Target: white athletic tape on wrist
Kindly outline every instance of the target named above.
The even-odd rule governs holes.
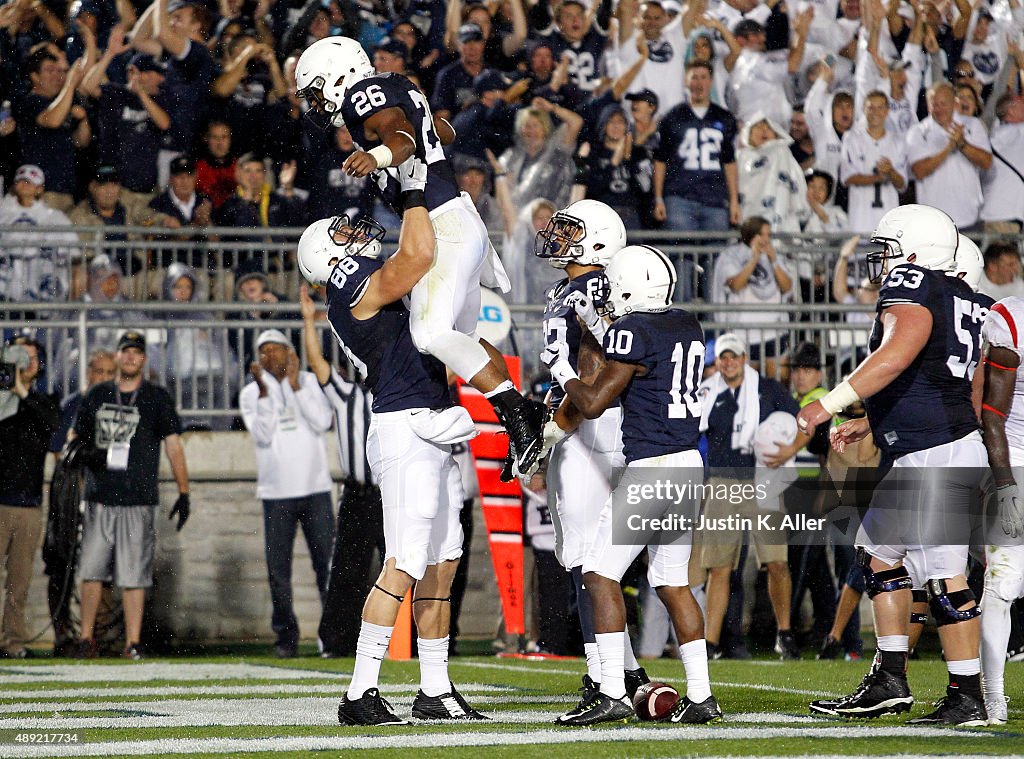
[[[391,166],[393,155],[391,150],[385,145],[380,145],[368,151],[368,155],[372,156],[376,162],[378,170]]]
[[[552,366],[550,371],[553,379],[558,382],[560,386],[564,389],[568,381],[575,379],[579,379],[577,372],[573,368],[567,359],[561,359]]]
[[[822,407],[829,413],[834,415],[846,408],[861,400],[861,398],[853,388],[848,381],[844,381],[820,399]]]

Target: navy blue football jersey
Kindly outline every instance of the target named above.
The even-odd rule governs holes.
[[[579,42],[571,43],[560,33],[556,31],[548,35],[542,35],[541,38],[552,47],[555,61],[560,61],[564,53],[569,55],[568,71],[571,82],[582,91],[593,92],[600,82],[601,76],[602,61],[607,40],[607,36],[595,24]]]
[[[609,329],[603,342],[607,359],[642,365],[647,371],[644,375],[635,375],[621,396],[624,454],[626,462],[688,450],[696,449],[700,435],[701,404],[696,394],[703,375],[705,346],[702,328],[693,315],[678,308],[659,313],[632,313],[617,319]]]
[[[932,318],[931,335],[919,355],[892,383],[864,401],[876,445],[891,458],[952,442],[979,428],[971,398],[971,379],[981,357],[981,329],[987,310],[966,284],[957,279],[909,263],[894,268],[883,282],[876,308],[876,317],[869,341],[869,350],[878,350],[883,334],[881,315],[887,307],[910,304],[927,308]]]
[[[451,406],[445,366],[431,355],[420,353],[413,344],[409,328],[409,312],[401,300],[389,304],[374,316],[365,320],[356,320],[350,311],[363,295],[371,275],[383,266],[382,261],[360,256],[349,256],[341,259],[333,271],[327,286],[328,319],[341,346],[358,373],[362,384],[373,393],[373,412],[379,413],[417,408],[441,409]]]
[[[683,103],[670,110],[659,126],[659,144],[654,153],[654,159],[666,163],[664,194],[678,196],[707,206],[727,208],[730,203],[723,165],[735,162],[734,145],[737,131],[735,118],[726,110],[714,104],[710,104],[703,118],[699,117],[688,104]]]
[[[553,284],[545,293],[546,306],[543,319],[545,346],[560,344],[565,355],[559,357],[568,360],[574,369],[578,368],[578,355],[583,333],[583,329],[569,300],[569,296],[575,293],[580,293],[593,300],[603,277],[603,271],[592,271],[573,279],[565,279]],[[552,406],[556,408],[561,402],[565,395],[559,384],[553,382],[551,397]]]
[[[342,116],[354,140],[362,150],[367,151],[381,144],[379,140],[367,138],[364,128],[365,121],[378,112],[392,108],[400,108],[413,127],[416,144],[415,156],[428,166],[425,198],[428,210],[433,210],[458,196],[459,192],[454,174],[445,156],[441,142],[434,128],[432,112],[426,98],[409,79],[399,74],[388,73],[368,77],[355,84],[347,91],[342,107]]]

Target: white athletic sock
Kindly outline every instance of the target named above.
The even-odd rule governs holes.
[[[986,701],[996,701],[1001,703],[1004,695],[1004,676],[1006,661],[1006,651],[1011,629],[1010,612],[1010,602],[987,593],[984,597],[984,612],[981,617],[981,649],[984,675],[983,684]]]
[[[975,659],[947,661],[947,669],[950,674],[964,676],[978,675],[981,671],[981,660],[978,658],[973,658]]]
[[[909,652],[909,636],[905,635],[891,635],[887,636],[877,636],[877,647],[879,651],[902,652]]]
[[[711,696],[710,680],[708,668],[707,649],[706,639],[699,639],[679,646],[679,652],[686,676],[687,696],[693,703],[701,703]]]
[[[596,641],[595,643],[585,643],[584,646],[587,664],[588,674],[594,682],[599,683],[601,676],[601,661]]]
[[[624,653],[622,631],[612,633],[596,633],[595,638],[600,656],[601,668],[601,692],[611,698],[620,699],[626,695],[624,679]]]
[[[439,639],[429,639],[417,638],[417,645],[421,676],[421,683],[420,688],[426,696],[439,696],[450,691],[451,687],[448,669],[449,635]]]
[[[356,658],[352,677],[347,693],[348,699],[353,700],[361,698],[367,690],[377,687],[382,660],[384,660],[393,631],[393,626],[385,627],[362,621],[356,647]]]
[[[630,671],[639,669],[641,665],[640,665],[635,656],[632,646],[628,630],[623,632],[624,669]]]
[[[484,398],[489,399],[508,390],[515,390],[515,387],[511,380],[505,380],[489,392],[484,393]]]

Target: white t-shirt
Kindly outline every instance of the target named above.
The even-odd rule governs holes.
[[[39,302],[66,301],[69,294],[69,261],[80,258],[79,239],[73,232],[52,232],[44,234],[34,231],[36,227],[72,226],[65,214],[37,200],[31,207],[22,207],[14,195],[9,195],[0,200],[0,227],[9,226],[17,228],[0,233],[0,242],[3,254],[0,258],[0,296],[11,301],[29,300]]]
[[[288,380],[280,383],[266,371],[262,375],[268,395],[260,399],[258,385],[252,381],[241,390],[239,403],[244,423],[254,439],[258,471],[257,496],[262,499],[296,498],[330,491],[332,483],[328,467],[324,433],[330,428],[333,418],[332,408],[313,373],[302,371],[299,376],[300,391],[293,391]]]
[[[917,202],[938,208],[949,214],[959,228],[970,227],[978,221],[982,202],[981,171],[959,151],[954,151],[932,174],[916,182]],[[911,167],[918,161],[935,155],[944,149],[949,141],[949,133],[929,116],[910,129],[907,136],[907,161]],[[986,151],[992,150],[984,124],[978,119],[956,113],[952,119],[963,126],[963,135],[968,144]]]
[[[645,89],[653,91],[659,97],[659,113],[666,113],[673,107],[683,102],[685,93],[684,82],[684,58],[686,50],[686,40],[682,30],[682,14],[680,14],[663,29],[661,37],[657,41],[648,42],[649,54],[648,59],[630,86],[629,92],[633,93]],[[623,72],[633,65],[639,57],[636,47],[637,38],[642,32],[638,27],[626,43],[619,45],[616,38],[615,54]]]
[[[991,282],[983,272],[981,280],[979,284],[978,291],[998,301],[1013,296],[1024,296],[1024,280],[1018,278],[1013,280],[1009,283],[1000,285]]]
[[[991,136],[991,144],[994,151],[1016,168],[1016,172],[1002,160],[994,155],[992,165],[982,176],[983,202],[981,217],[983,221],[1024,220],[1024,182],[1018,174],[1024,174],[1024,124],[1009,124],[997,123],[993,128]]]
[[[982,328],[982,336],[991,346],[1009,349],[1024,359],[1024,297],[1013,296],[1001,300],[990,309]],[[1005,421],[1005,430],[1009,445],[1019,449],[1024,447],[1024,360],[1017,369],[1013,400],[1008,416]]]
[[[738,292],[733,292],[726,282],[740,272],[751,261],[752,249],[745,244],[739,243],[728,247],[720,253],[714,264],[711,293],[713,302],[724,305],[741,304],[780,304],[791,300],[796,281],[791,268],[782,254],[777,256],[778,265],[790,276],[793,283],[789,292],[782,293],[775,277],[773,264],[765,254],[761,254],[758,262],[745,287]],[[783,333],[784,329],[763,329],[745,330],[737,328],[742,324],[778,322],[781,326],[789,323],[789,315],[785,312],[739,312],[726,310],[715,314],[716,320],[730,325],[731,330],[744,336],[749,345],[759,344],[772,339]]]
[[[844,184],[849,177],[857,175],[870,175],[881,158],[888,158],[897,172],[907,179],[906,154],[902,137],[887,132],[878,140],[873,139],[863,126],[854,126],[844,137],[840,177]],[[898,191],[890,181],[880,185],[848,186],[848,206],[850,231],[861,234],[870,234],[877,226],[878,222],[886,212],[899,205]]]
[[[902,59],[910,64],[905,70],[906,80],[902,98],[894,99],[889,78],[881,75],[872,57],[867,53],[866,48],[858,54],[857,65],[857,86],[855,96],[855,106],[859,124],[864,124],[863,105],[867,94],[873,90],[880,90],[889,97],[889,113],[885,124],[886,131],[901,137],[905,136],[911,127],[918,123],[917,106],[924,73],[925,55],[920,45],[908,43],[903,50]]]

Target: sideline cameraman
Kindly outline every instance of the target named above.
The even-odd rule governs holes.
[[[0,645],[0,658],[24,658],[32,655],[26,647],[25,605],[31,580],[34,556],[39,546],[42,527],[41,508],[44,464],[50,438],[59,423],[59,411],[55,400],[34,389],[34,382],[40,371],[40,344],[28,338],[19,337],[3,349],[0,377],[0,476],[0,563],[6,567],[6,582]]]

